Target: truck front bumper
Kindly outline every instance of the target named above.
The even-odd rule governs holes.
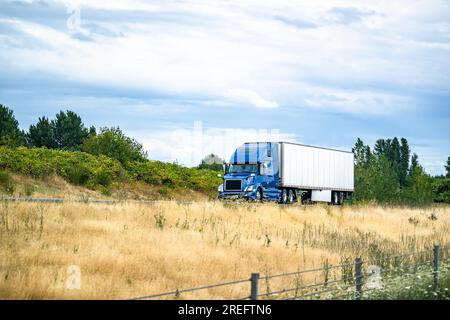
[[[221,199],[232,199],[230,200],[237,199],[256,199],[256,192],[254,191],[250,192],[221,192],[218,194],[218,198]]]

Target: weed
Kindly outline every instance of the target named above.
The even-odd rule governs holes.
[[[165,224],[166,222],[166,218],[162,212],[161,212],[154,214],[155,223],[156,227],[160,229],[164,229]]]

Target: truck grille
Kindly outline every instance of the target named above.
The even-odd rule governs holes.
[[[241,191],[242,187],[242,181],[240,180],[226,180],[225,183],[225,190],[228,191]]]

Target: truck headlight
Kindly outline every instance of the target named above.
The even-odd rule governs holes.
[[[249,185],[251,186],[246,187],[245,191],[248,192],[252,192],[254,189],[254,185]]]
[[[218,192],[223,192],[223,184],[221,184],[218,188]]]

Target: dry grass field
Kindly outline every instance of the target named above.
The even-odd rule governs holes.
[[[259,272],[263,275],[318,267],[352,260],[358,255],[368,259],[375,257],[431,248],[434,243],[450,243],[450,207],[412,208],[370,206],[331,207],[327,206],[281,206],[274,204],[230,204],[203,201],[190,203],[164,202],[152,204],[125,203],[118,205],[106,205],[77,203],[63,204],[0,203],[0,299],[121,299],[231,280],[249,278],[251,272]],[[249,294],[249,283],[240,285],[207,290],[181,296],[180,298],[240,298]],[[79,266],[81,273],[81,289],[69,289],[66,285],[68,268],[72,265]],[[263,291],[270,285],[272,290],[284,283],[263,283]],[[324,276],[319,273],[300,280],[306,282]]]

